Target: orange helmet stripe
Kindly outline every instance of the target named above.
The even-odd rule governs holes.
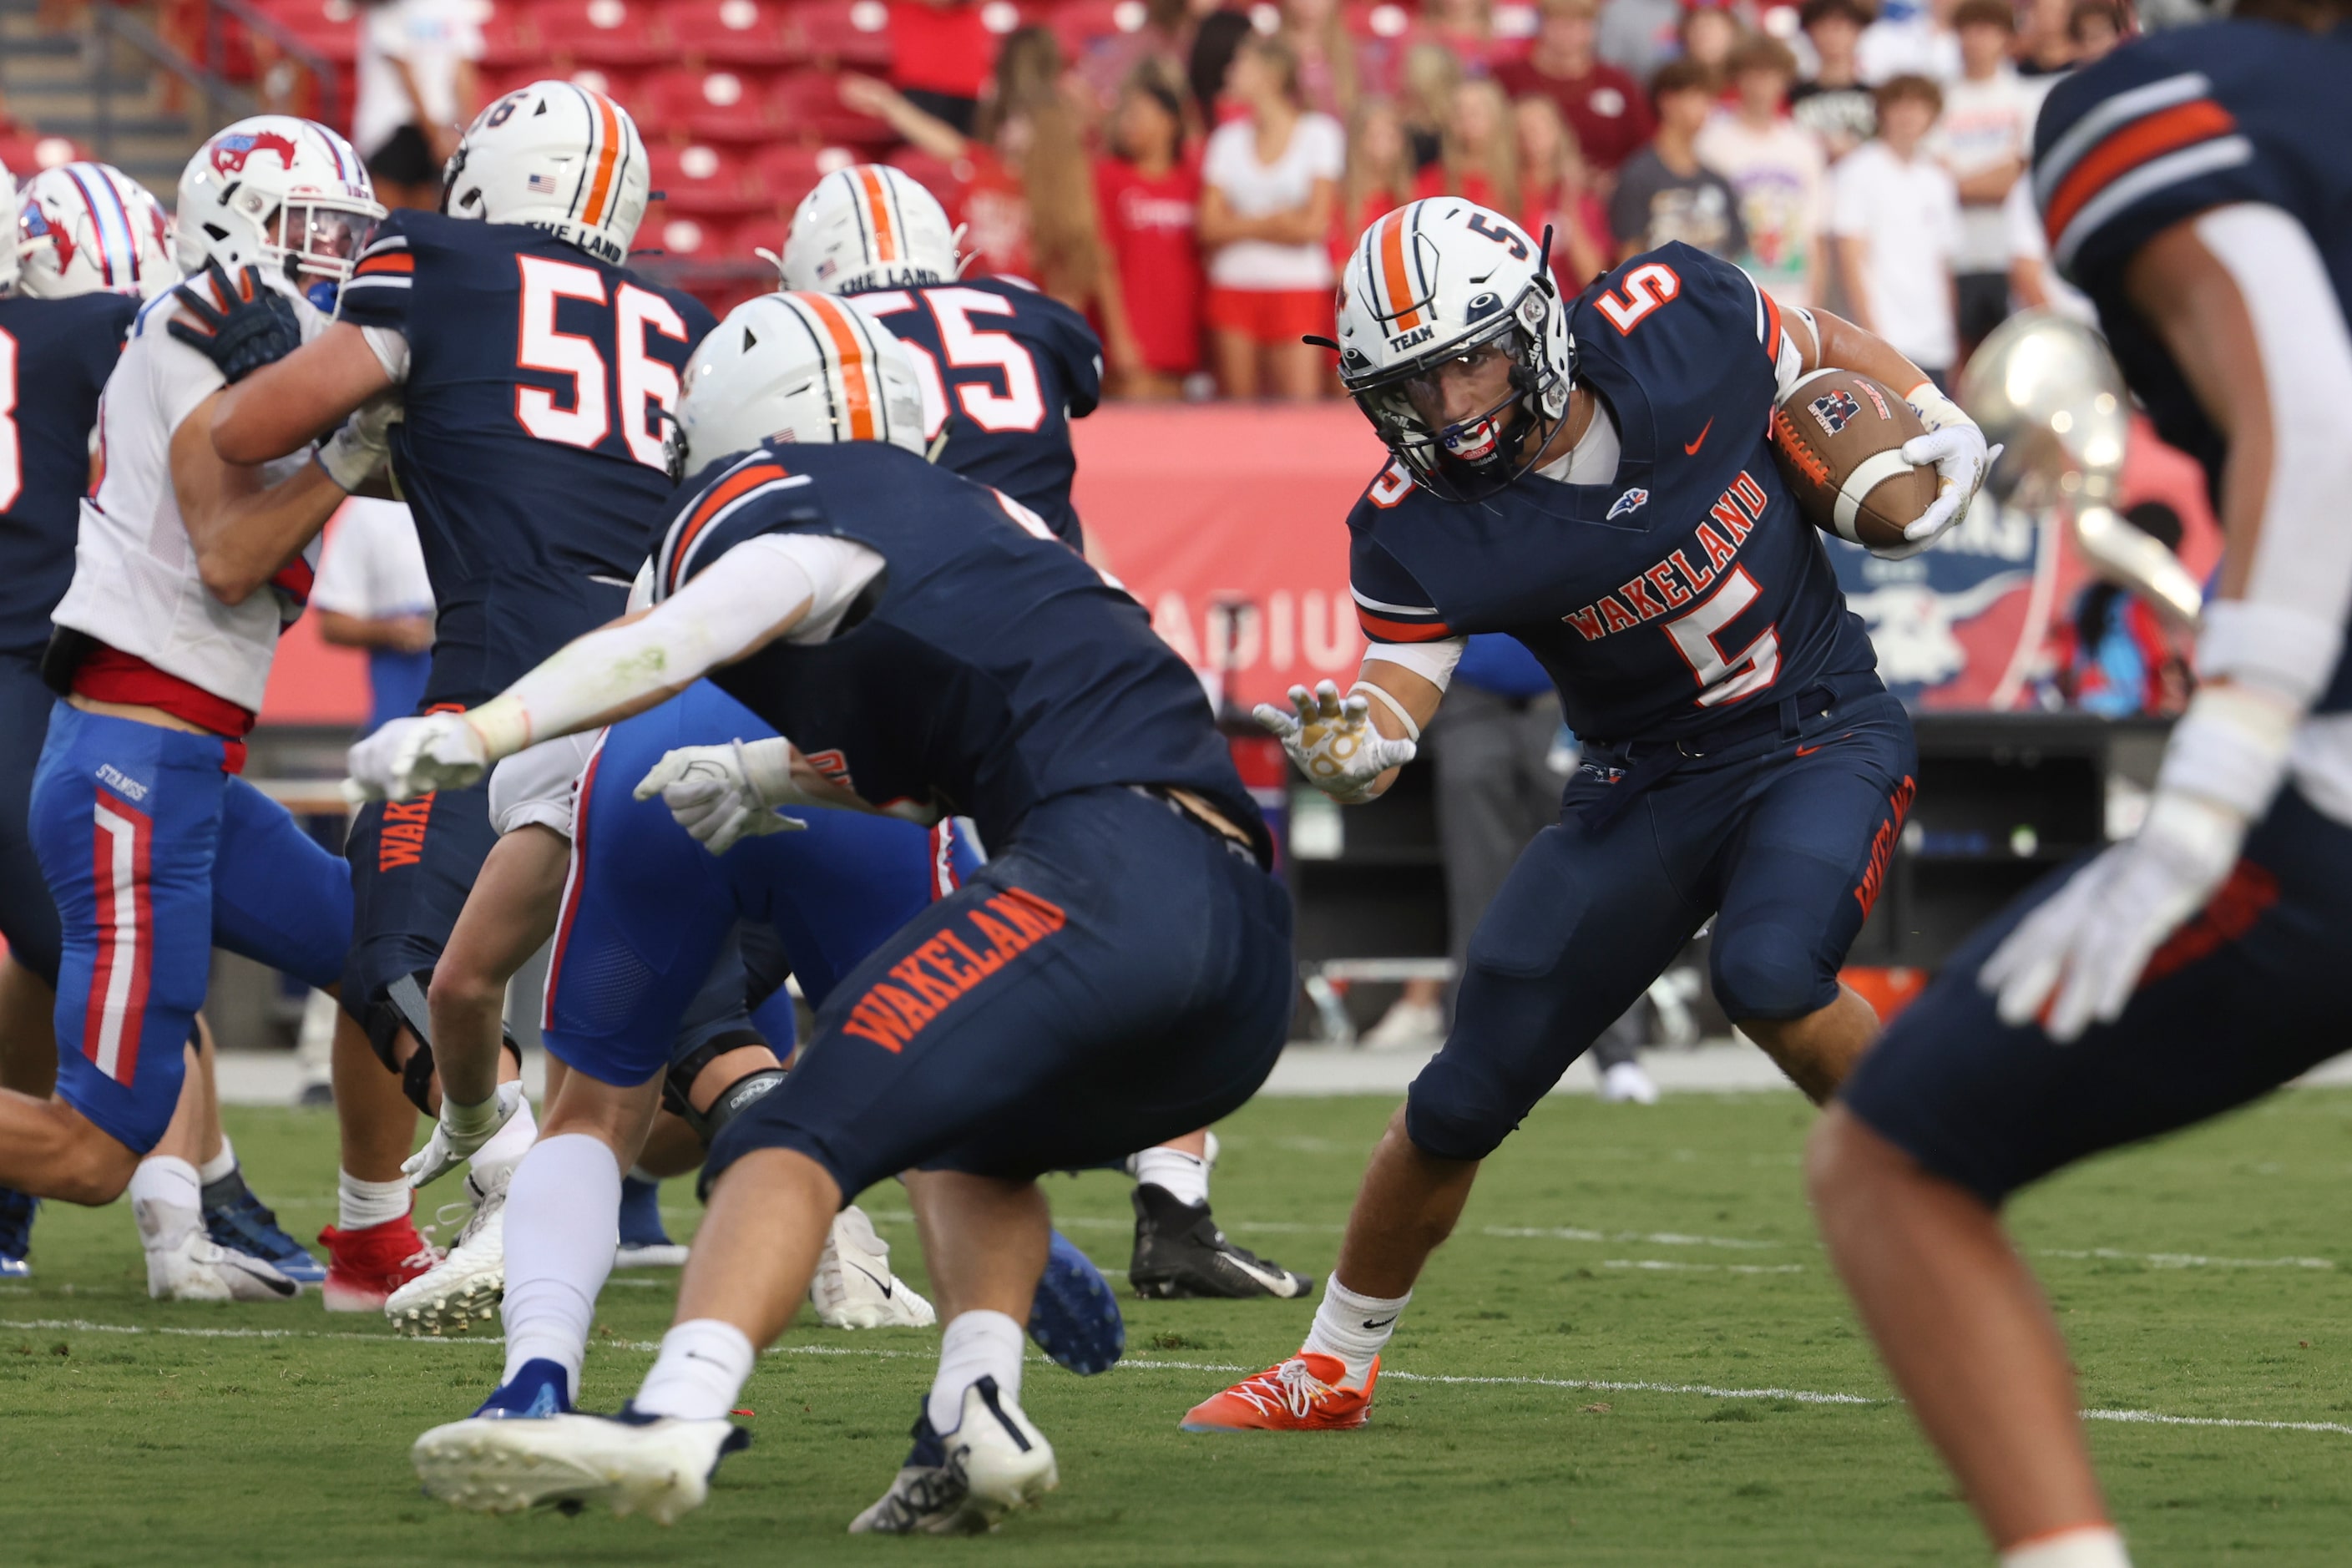
[[[612,101],[601,93],[589,91],[586,95],[596,110],[601,150],[597,155],[596,166],[582,220],[592,226],[604,222],[614,181],[614,174],[624,140],[619,117]]]
[[[1398,311],[1413,299],[1405,263],[1404,242],[1405,208],[1399,208],[1382,221],[1379,243],[1380,262],[1383,286],[1391,311]],[[1421,325],[1423,318],[1417,309],[1404,308],[1392,322],[1392,331],[1402,331]]]
[[[877,439],[877,392],[875,366],[867,357],[861,336],[847,317],[845,309],[828,296],[804,293],[797,297],[820,319],[839,358],[850,433],[852,439]]]
[[[875,260],[887,262],[898,260],[898,239],[891,218],[886,185],[881,174],[872,165],[863,165],[854,173],[861,186],[876,247]]]

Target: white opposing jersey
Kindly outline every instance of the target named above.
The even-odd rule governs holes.
[[[208,357],[169,335],[173,297],[165,294],[140,312],[101,400],[98,426],[100,478],[95,492],[81,501],[74,577],[52,619],[248,710],[259,710],[280,631],[300,610],[301,599],[275,584],[232,607],[214,596],[203,584],[170,473],[170,447],[174,431],[205,399],[226,384]],[[310,460],[309,448],[264,468],[265,482],[278,483]],[[320,551],[314,538],[294,574],[306,584]],[[324,318],[298,301],[307,337],[324,327]]]

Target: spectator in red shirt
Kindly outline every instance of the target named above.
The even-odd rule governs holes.
[[[1521,163],[1523,226],[1539,238],[1548,224],[1552,230],[1550,255],[1553,271],[1565,294],[1573,297],[1591,280],[1608,269],[1614,248],[1606,210],[1595,192],[1591,174],[1555,100],[1538,93],[1520,99],[1512,108]]]
[[[1097,201],[1110,263],[1099,294],[1101,327],[1116,396],[1164,399],[1180,395],[1184,378],[1200,367],[1203,281],[1195,237],[1201,175],[1184,155],[1181,87],[1154,62],[1147,61],[1129,78],[1111,121],[1113,155],[1097,161]]]
[[[1518,151],[1507,99],[1492,80],[1473,79],[1456,87],[1438,162],[1421,172],[1414,192],[1416,199],[1456,195],[1502,214],[1518,216],[1520,190]]]
[[[889,36],[893,49],[888,80],[910,102],[966,135],[972,132],[980,99],[993,61],[996,42],[982,22],[981,5],[973,0],[890,0]]]
[[[1021,278],[1081,311],[1092,310],[1107,270],[1079,116],[1062,94],[1059,48],[1049,28],[1027,26],[1006,36],[971,138],[915,104],[887,82],[844,72],[838,89],[845,105],[879,117],[916,147],[943,161],[967,163],[971,169],[962,216],[973,253],[967,273]]]
[[[1653,134],[1654,126],[1646,91],[1631,75],[1596,58],[1597,0],[1544,0],[1534,49],[1525,59],[1498,66],[1495,78],[1515,100],[1538,93],[1554,103],[1573,133],[1586,166],[1604,178]]]

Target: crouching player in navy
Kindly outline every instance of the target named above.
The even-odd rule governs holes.
[[[151,1294],[191,1299],[284,1300],[298,1285],[275,1267],[205,1237],[196,1168],[184,1159],[141,1160],[165,1138],[182,1098],[186,1050],[216,943],[322,987],[337,982],[352,926],[345,866],[302,834],[286,811],[236,777],[282,627],[301,609],[324,521],[381,461],[382,449],[356,432],[339,433],[327,450],[262,469],[221,462],[206,437],[211,412],[226,384],[323,322],[310,293],[343,279],[379,209],[352,149],[334,132],[307,121],[271,115],[233,124],[197,151],[179,184],[179,261],[207,275],[139,312],[98,415],[103,476],[81,503],[75,561],[41,671],[57,694],[30,797],[28,826],[63,934],[54,1013],[58,1067],[54,1100],[0,1094],[0,1179],[20,1189],[103,1204],[128,1187],[146,1249]]]
[[[930,1173],[923,1240],[946,1321],[940,1365],[898,1481],[852,1528],[892,1531],[979,1529],[1057,1484],[1052,1447],[1019,1406],[1023,1329],[1049,1248],[1042,1171],[1108,1163],[1230,1113],[1262,1083],[1281,1047],[1293,987],[1287,897],[1266,872],[1271,846],[1190,671],[1150,631],[1145,613],[1013,502],[921,461],[921,407],[911,363],[888,333],[822,295],[773,295],[738,309],[689,362],[679,416],[697,483],[661,545],[652,614],[584,637],[479,709],[403,721],[353,749],[354,780],[391,796],[466,781],[527,743],[639,711],[706,672],[786,737],[709,757],[687,778],[651,781],[685,818],[793,805],[858,805],[919,820],[969,814],[997,858],[885,942],[840,982],[792,1074],[724,1128],[709,1154],[710,1202],[656,1365],[622,1417],[463,1422],[422,1438],[415,1458],[434,1491],[482,1510],[587,1498],[671,1519],[700,1502],[718,1457],[744,1439],[727,1421],[761,1346],[778,1335],[805,1289],[835,1211],[868,1184],[912,1166]],[[646,1114],[657,1100],[663,1041],[643,1061]]]
[[[1983,438],[1916,369],[1877,339],[1825,312],[1783,311],[1737,269],[1678,243],[1632,259],[1570,304],[1558,298],[1536,243],[1507,218],[1456,198],[1410,204],[1365,232],[1343,277],[1339,315],[1340,375],[1395,456],[1349,518],[1352,587],[1370,647],[1353,692],[1294,690],[1296,711],[1258,710],[1309,779],[1342,803],[1381,794],[1437,709],[1467,634],[1509,632],[1546,665],[1585,752],[1559,818],[1526,848],[1470,940],[1452,1034],[1414,1083],[1373,1156],[1315,1323],[1301,1352],[1193,1408],[1190,1429],[1354,1427],[1368,1419],[1381,1354],[1429,1256],[1454,1226],[1481,1163],[1711,916],[1713,986],[1727,1012],[1814,1100],[1825,1100],[1875,1034],[1875,1015],[1836,975],[1868,911],[1914,789],[1915,749],[1906,714],[1882,687],[1861,621],[1843,605],[1822,543],[1782,485],[1765,440],[1768,415],[1795,379],[1825,363],[1861,371],[1909,394],[1937,430],[1905,453],[1942,469],[1947,487],[1902,549],[1916,549],[1958,520],[1982,476]]]
[[[2141,832],[2037,889],[1976,936],[1889,1032],[1814,1133],[1811,1191],[1831,1250],[1902,1392],[1996,1546],[2013,1568],[2123,1568],[2128,1558],[2108,1519],[2082,1436],[2070,1361],[2058,1324],[1998,1216],[2010,1194],[2083,1157],[2208,1118],[2267,1092],[2344,1047],[2343,976],[2352,964],[2352,674],[2343,639],[2352,599],[2352,229],[2351,27],[2336,6],[2324,36],[2249,16],[2244,4],[2231,21],[2154,35],[2060,83],[2039,121],[2034,181],[2055,261],[2098,304],[2103,330],[2165,438],[2203,459],[2227,536],[2225,564],[2196,647],[2203,684],[2172,733]]]

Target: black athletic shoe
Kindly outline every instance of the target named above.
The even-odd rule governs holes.
[[[1132,1194],[1137,1219],[1129,1279],[1139,1297],[1164,1299],[1302,1299],[1314,1292],[1316,1279],[1286,1269],[1231,1243],[1218,1227],[1207,1205],[1186,1205],[1155,1184],[1139,1183]]]

